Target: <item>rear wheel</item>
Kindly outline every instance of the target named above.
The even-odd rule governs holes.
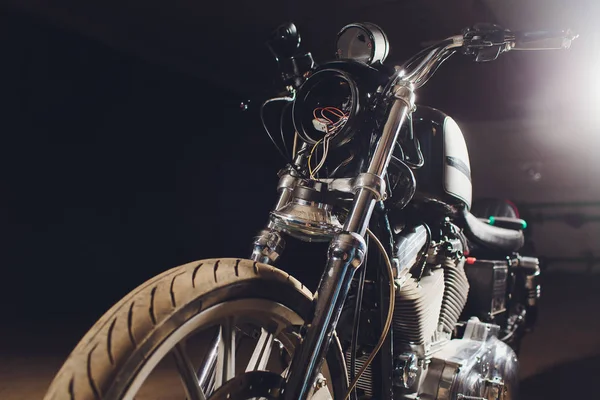
[[[209,259],[188,264],[169,270],[139,286],[108,311],[83,338],[68,358],[49,388],[45,400],[152,399],[187,399],[192,400],[217,399],[278,398],[277,390],[290,360],[299,336],[299,329],[312,312],[312,293],[290,275],[271,266],[247,260],[231,259]],[[321,399],[342,397],[347,387],[346,370],[337,338],[329,353],[314,397]]]

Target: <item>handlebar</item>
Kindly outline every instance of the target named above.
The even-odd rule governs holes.
[[[449,38],[441,42],[427,53],[417,66],[409,73],[402,77],[403,80],[409,81],[417,88],[425,84],[425,83],[429,78],[442,63],[454,53],[455,49],[463,46],[464,40],[461,34]],[[406,64],[408,68],[410,63]]]
[[[511,50],[551,50],[568,49],[571,45],[573,40],[579,36],[568,30],[554,31],[531,31],[515,32],[515,44]]]
[[[530,31],[512,32],[497,25],[489,24],[479,24],[471,28],[465,29],[462,35],[453,36],[439,42],[423,50],[409,60],[401,67],[397,67],[398,73],[393,76],[388,87],[398,79],[411,84],[415,89],[424,85],[433,75],[442,63],[459,50],[466,55],[474,56],[475,62],[483,62],[495,60],[500,54],[512,50],[544,50],[567,49],[578,36],[569,30],[553,31]]]

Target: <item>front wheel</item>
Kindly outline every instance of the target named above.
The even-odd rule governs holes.
[[[313,295],[301,283],[286,273],[271,266],[247,260],[231,259],[210,259],[191,263],[169,270],[141,285],[112,307],[87,333],[70,355],[49,388],[44,400],[186,399],[190,400],[221,399],[277,398],[278,386],[286,372],[299,336],[299,329],[311,316]],[[340,398],[347,388],[346,370],[337,338],[330,350],[314,392],[315,399]]]

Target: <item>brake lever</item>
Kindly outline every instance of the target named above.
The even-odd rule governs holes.
[[[497,59],[501,53],[512,50],[551,50],[568,49],[572,43],[579,35],[576,34],[569,30],[555,31],[533,31],[513,32],[498,25],[482,23],[466,29],[463,32],[464,43],[462,49],[463,54],[474,56],[476,62],[485,62]]]
[[[468,28],[463,31],[463,39],[464,41],[462,49],[463,54],[467,55],[474,56],[476,62],[486,62],[495,60],[502,53],[512,49],[516,39],[515,35],[510,31],[494,24],[481,23],[475,25],[471,28]]]

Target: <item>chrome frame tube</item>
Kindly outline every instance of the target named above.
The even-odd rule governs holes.
[[[309,396],[316,378],[320,370],[345,301],[355,272],[362,263],[366,250],[364,238],[376,201],[381,200],[385,192],[381,185],[390,160],[394,145],[408,113],[414,107],[414,95],[411,83],[403,82],[394,88],[393,92],[395,99],[382,133],[369,164],[367,172],[373,179],[364,179],[362,184],[357,187],[352,207],[342,232],[336,235],[329,246],[328,261],[317,290],[314,315],[301,343],[296,349],[290,367],[283,393],[285,400],[305,400]]]

